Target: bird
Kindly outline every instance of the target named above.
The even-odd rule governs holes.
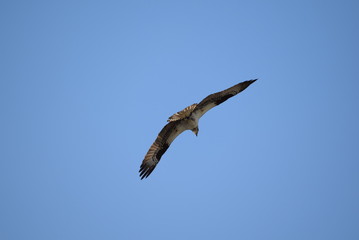
[[[174,114],[168,118],[167,123],[162,129],[148,151],[143,160],[139,171],[141,180],[148,177],[153,171],[159,162],[162,156],[167,150],[176,137],[186,130],[191,130],[197,137],[199,131],[198,122],[201,117],[209,110],[216,106],[217,106],[246,89],[250,85],[258,79],[253,79],[242,82],[222,91],[211,94],[198,103],[193,104]]]

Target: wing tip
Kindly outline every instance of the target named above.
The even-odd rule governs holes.
[[[259,79],[257,78],[258,79],[253,79],[245,81],[245,82],[249,82],[247,83],[251,84]]]
[[[139,172],[140,173],[139,176],[141,179],[142,181],[145,177],[146,178],[152,173],[156,166],[157,165],[153,166],[150,166],[146,164],[141,164]]]
[[[244,90],[248,87],[253,83],[259,79],[250,79],[252,80],[247,80],[240,83],[235,86],[239,86],[239,91],[238,93]]]

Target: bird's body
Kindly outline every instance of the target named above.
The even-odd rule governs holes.
[[[176,137],[186,130],[190,130],[197,135],[199,130],[198,125],[199,119],[210,109],[222,103],[231,97],[234,96],[245,89],[257,79],[239,83],[228,89],[210,95],[205,98],[198,104],[193,104],[174,114],[167,120],[169,122],[160,132],[155,141],[151,146],[144,159],[139,170],[141,179],[146,178],[150,175],[160,160],[163,154],[164,154]]]

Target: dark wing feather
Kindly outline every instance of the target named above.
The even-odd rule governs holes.
[[[168,123],[160,132],[156,139],[150,148],[145,156],[144,160],[143,160],[139,170],[141,179],[146,178],[151,174],[160,160],[162,156],[167,150],[174,139],[181,133],[185,130],[181,124],[183,122],[182,121],[176,121]]]
[[[242,82],[231,87],[227,89],[210,95],[203,99],[196,107],[192,112],[192,116],[196,117],[198,119],[204,115],[207,111],[216,106],[222,103],[228,99],[236,95],[247,88],[248,86],[257,80],[258,79],[253,79],[255,80],[250,80]]]

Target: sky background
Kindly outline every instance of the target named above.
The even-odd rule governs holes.
[[[9,240],[136,239],[287,239],[359,239],[359,1],[143,1],[66,1],[0,1],[0,32],[0,239]],[[137,173],[143,157],[170,115],[202,99],[210,94],[227,88],[242,81],[256,78],[260,79],[243,92],[208,112],[200,121],[198,138],[187,130],[175,140],[151,176],[141,181]]]

